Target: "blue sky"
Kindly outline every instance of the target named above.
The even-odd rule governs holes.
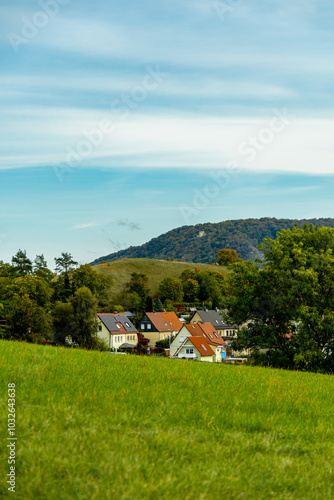
[[[52,268],[53,258],[68,250],[82,263],[131,245],[137,245],[177,226],[250,217],[312,218],[333,216],[333,93],[334,5],[329,1],[279,0],[275,2],[235,0],[163,0],[159,2],[63,0],[14,1],[2,5],[0,45],[2,68],[0,79],[1,125],[0,175],[1,179],[0,259],[7,261],[21,247],[32,257],[43,252]]]

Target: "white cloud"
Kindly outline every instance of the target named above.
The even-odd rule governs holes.
[[[40,99],[41,95],[52,97],[56,91],[62,96],[67,90],[103,92],[110,95],[110,101],[116,91],[120,94],[129,92],[136,86],[140,84],[147,73],[147,69],[143,69],[142,74],[131,72],[125,76],[114,74],[97,74],[93,75],[89,72],[85,72],[79,75],[73,75],[66,79],[56,76],[52,77],[43,75],[11,77],[7,76],[0,77],[0,97],[17,99],[18,97],[35,98]],[[182,75],[169,74],[162,83],[151,92],[156,96],[203,97],[208,100],[225,97],[230,98],[248,99],[249,98],[266,99],[283,98],[288,99],[296,96],[296,92],[288,87],[272,84],[268,84],[261,81],[242,79],[224,79],[214,75],[198,76],[195,81],[189,74]]]
[[[56,163],[66,164],[68,151],[80,152],[81,141],[87,141],[83,131],[92,131],[104,120],[113,120],[115,125],[114,132],[103,135],[103,142],[97,146],[92,146],[89,154],[79,156],[79,161],[73,161],[71,167],[97,166],[110,167],[120,166],[139,167],[159,167],[222,168],[228,161],[237,161],[241,167],[248,170],[277,171],[290,171],[314,173],[333,173],[333,164],[334,146],[332,140],[334,120],[306,119],[294,119],[282,132],[274,134],[272,141],[256,154],[255,159],[249,160],[248,156],[239,152],[240,144],[249,141],[249,137],[257,137],[263,128],[267,127],[273,115],[261,120],[248,118],[200,116],[189,113],[169,115],[163,114],[131,114],[127,120],[118,120],[109,113],[96,110],[88,110],[48,108],[26,108],[18,114],[3,112],[4,125],[0,131],[6,145],[6,129],[14,129],[21,138],[16,149],[10,144],[4,152],[1,162],[1,168],[52,165]]]

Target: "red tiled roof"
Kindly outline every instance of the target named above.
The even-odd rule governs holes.
[[[196,337],[188,337],[188,339],[194,346],[199,352],[202,356],[211,356],[215,354],[211,347],[208,344],[202,337],[198,337],[194,336]]]
[[[178,331],[182,328],[183,324],[174,312],[155,312],[151,313],[146,313],[147,316],[152,323],[159,332],[174,331]]]
[[[185,325],[188,330],[192,336],[201,336],[205,338],[205,341],[211,345],[219,346],[227,344],[220,336],[215,329],[211,323],[207,322],[205,323],[198,323],[194,324],[192,323]]]

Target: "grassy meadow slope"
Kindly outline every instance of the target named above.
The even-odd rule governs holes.
[[[111,275],[114,279],[114,284],[117,285],[117,292],[119,292],[130,279],[132,272],[145,273],[149,278],[149,284],[152,294],[156,294],[158,291],[158,286],[161,280],[167,276],[171,276],[178,278],[184,269],[189,268],[193,270],[196,268],[205,271],[211,270],[212,271],[220,272],[225,275],[227,274],[227,268],[222,266],[218,266],[210,264],[199,264],[180,262],[158,260],[142,258],[138,259],[123,259],[109,263],[96,265],[93,267],[97,272]]]
[[[330,376],[239,366],[226,366],[146,357],[122,356],[0,341],[1,416],[3,444],[6,437],[7,409],[5,405],[8,382],[16,382],[17,439],[17,480],[15,498],[20,500],[53,499],[71,500],[76,499],[98,500],[111,499],[246,499],[305,500],[334,498],[334,454],[333,409],[334,377]],[[8,470],[6,446],[1,446],[0,497],[10,498],[5,481]]]

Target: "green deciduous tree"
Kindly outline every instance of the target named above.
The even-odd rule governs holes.
[[[295,369],[328,372],[334,372],[334,229],[306,225],[302,228],[295,228],[278,233],[277,240],[265,239],[261,248],[264,252],[263,270],[250,261],[234,264],[234,271],[229,278],[229,286],[232,293],[229,303],[229,316],[231,321],[238,324],[248,322],[247,327],[242,329],[235,344],[236,349],[251,348],[257,361],[273,365]],[[258,348],[267,348],[266,354],[259,354]]]
[[[82,265],[71,273],[71,282],[72,290],[75,291],[82,287],[86,287],[97,297],[99,305],[102,307],[105,307],[109,305],[111,288],[113,283],[113,278],[109,275],[102,274],[95,271],[90,265],[86,264],[87,265]]]
[[[126,284],[125,288],[126,292],[128,292],[130,296],[130,300],[133,304],[133,309],[143,312],[145,311],[147,298],[150,292],[148,283],[149,281],[147,275],[141,273],[133,272],[131,275],[130,281]],[[136,296],[140,298],[139,303],[136,299]]]
[[[199,289],[199,285],[198,281],[190,278],[186,280],[183,284],[184,300],[188,302],[192,302],[196,300]]]
[[[27,341],[30,342],[41,342],[43,338],[48,337],[50,330],[49,318],[45,309],[39,305],[27,295],[14,295],[9,305],[6,317],[7,321],[7,325],[6,334],[7,338]]]
[[[218,252],[215,256],[217,259],[217,263],[220,265],[226,266],[232,263],[239,262],[243,261],[240,259],[236,250],[226,249],[222,249],[218,251]]]
[[[48,309],[52,293],[52,290],[48,283],[42,278],[35,276],[23,276],[14,279],[9,282],[7,286],[5,291],[7,299],[11,302],[14,302],[14,297],[22,297],[26,294],[31,300],[35,301],[38,306]]]
[[[74,312],[72,304],[69,302],[64,303],[62,302],[56,302],[53,307],[52,312],[52,322],[54,334],[54,341],[64,344],[66,337],[70,336],[73,339],[76,335],[76,326],[74,320]]]
[[[86,348],[90,349],[94,347],[97,330],[97,321],[96,314],[98,305],[97,300],[92,293],[86,286],[78,289],[69,301],[73,309],[73,320],[75,332],[75,336],[80,346]]]
[[[183,297],[183,289],[182,284],[180,281],[173,277],[168,276],[161,281],[159,285],[159,295],[162,301],[171,300],[169,301],[178,302],[182,301]]]
[[[189,279],[195,279],[195,275],[196,273],[192,270],[189,268],[185,268],[180,275],[180,279],[182,283],[184,283]]]
[[[15,266],[9,264],[2,261],[0,261],[0,278],[13,278],[17,276]]]

